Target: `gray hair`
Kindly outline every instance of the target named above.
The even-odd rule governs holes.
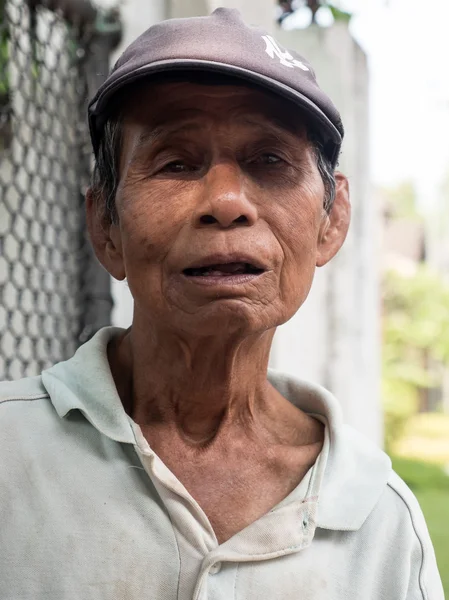
[[[100,142],[92,176],[91,190],[97,205],[103,212],[103,216],[108,223],[118,224],[118,215],[115,201],[119,180],[120,157],[122,142],[122,132],[123,116],[108,119],[104,126],[103,135]],[[324,144],[318,135],[313,131],[309,129],[308,138],[312,145],[317,163],[317,167],[323,181],[325,192],[323,206],[324,210],[329,214],[332,208],[335,197],[336,187],[334,169],[329,159],[324,152]]]

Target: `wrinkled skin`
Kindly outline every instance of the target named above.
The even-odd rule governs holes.
[[[109,346],[110,367],[126,410],[140,425],[147,440],[205,510],[221,542],[269,510],[298,484],[322,448],[323,425],[290,404],[266,380],[269,351],[276,327],[292,317],[307,297],[316,266],[324,265],[336,254],[346,237],[350,216],[347,179],[337,172],[337,195],[330,215],[323,211],[324,188],[303,120],[287,102],[244,86],[218,85],[210,86],[184,82],[159,84],[144,88],[124,106],[125,116],[119,187],[116,198],[118,224],[107,223],[91,192],[87,196],[88,224],[98,259],[115,278],[127,280],[136,305],[131,329]],[[211,286],[184,276],[184,269],[207,262],[209,256],[241,257],[263,269],[261,275],[231,285],[221,281]],[[252,484],[260,494],[247,497]]]

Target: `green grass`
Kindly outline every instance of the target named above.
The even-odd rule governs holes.
[[[422,489],[420,490],[414,490],[420,504],[426,520],[434,547],[437,559],[440,575],[442,579],[446,598],[449,598],[449,490],[430,489],[426,490]]]
[[[423,413],[411,417],[406,425],[402,437],[393,445],[393,451],[394,455],[419,460],[430,463],[437,463],[441,465],[449,465],[449,415],[445,415],[440,413]]]
[[[420,413],[411,418],[408,423],[405,430],[405,435],[413,435],[428,438],[432,438],[439,437],[449,441],[449,415],[441,413]]]
[[[449,598],[449,478],[439,465],[400,457],[392,457],[393,466],[396,471],[415,493],[425,517],[429,531],[434,547],[446,597]]]
[[[407,458],[393,456],[392,461],[394,469],[413,491],[433,489],[449,493],[449,477],[438,464],[434,464]]]

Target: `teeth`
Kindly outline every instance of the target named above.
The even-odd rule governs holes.
[[[248,263],[229,263],[227,264],[212,265],[205,267],[193,268],[185,270],[185,274],[189,276],[201,277],[214,276],[220,276],[224,277],[228,275],[245,274],[257,274],[263,271]]]
[[[245,273],[246,271],[246,264],[240,263],[230,263],[228,264],[218,265],[214,265],[213,270],[216,271],[233,274],[240,273]]]
[[[204,276],[208,275],[210,270],[206,268],[202,269],[193,269],[189,270],[191,275],[194,276]]]

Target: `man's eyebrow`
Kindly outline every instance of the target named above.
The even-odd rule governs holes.
[[[156,143],[174,134],[182,135],[186,133],[204,130],[204,123],[193,116],[173,120],[165,120],[142,130],[137,141],[136,147]],[[284,120],[274,117],[261,118],[255,115],[240,115],[235,117],[235,121],[259,131],[266,137],[274,138],[280,141],[294,143],[298,143],[302,137],[300,127],[289,126]]]
[[[292,136],[298,139],[303,131],[303,129],[290,123],[288,123],[283,119],[273,116],[268,117],[263,120],[255,116],[245,115],[239,119],[242,123],[250,125],[266,133],[271,133],[277,136],[280,135],[285,135]]]
[[[148,143],[152,143],[157,142],[163,138],[176,133],[185,133],[191,131],[197,131],[203,128],[202,124],[197,121],[190,119],[182,119],[174,121],[165,121],[149,128],[145,128],[139,135],[137,143],[138,146],[144,145]]]

